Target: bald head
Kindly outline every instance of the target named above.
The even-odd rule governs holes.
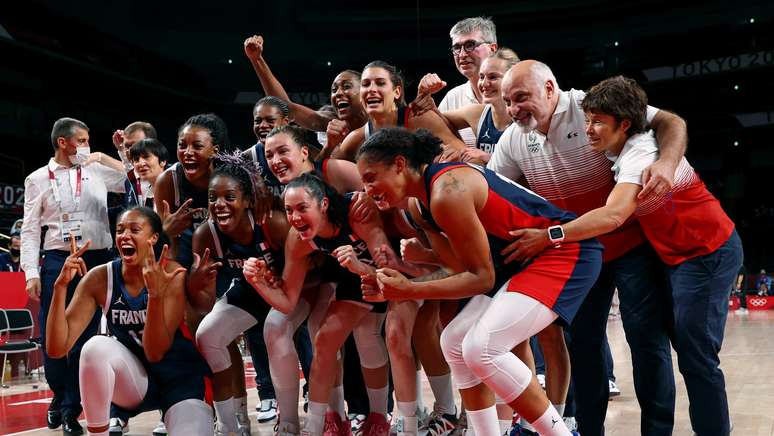
[[[560,91],[556,82],[556,78],[549,67],[541,62],[533,60],[525,60],[517,63],[508,70],[503,79],[501,91],[509,113],[515,122],[527,130],[533,130],[537,129],[543,133],[547,133],[551,117],[557,105]]]

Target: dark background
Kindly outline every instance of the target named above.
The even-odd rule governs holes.
[[[573,0],[543,1],[410,2],[298,1],[229,2],[169,1],[26,1],[3,5],[0,27],[0,183],[21,185],[26,174],[45,164],[52,154],[49,137],[52,122],[63,115],[78,118],[90,125],[92,150],[112,152],[111,133],[135,120],[148,120],[157,127],[161,139],[173,153],[177,129],[191,114],[214,111],[228,122],[232,143],[245,147],[255,142],[251,129],[251,106],[260,96],[260,86],[242,50],[243,39],[257,33],[265,37],[265,57],[294,100],[316,107],[327,102],[329,85],[338,71],[350,68],[358,70],[373,59],[382,59],[401,67],[408,80],[408,97],[413,97],[418,79],[426,72],[435,72],[452,85],[463,83],[449,53],[449,28],[461,18],[479,15],[492,16],[497,26],[499,44],[514,49],[522,59],[537,58],[552,67],[562,88],[586,89],[608,75],[623,74],[636,78],[644,86],[653,105],[679,113],[688,123],[690,139],[687,157],[736,223],[745,243],[747,270],[774,269],[774,197],[771,191],[774,162],[774,1],[705,2]],[[5,231],[6,222],[20,213],[16,192],[1,185],[0,231]]]

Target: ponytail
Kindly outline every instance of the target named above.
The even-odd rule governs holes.
[[[429,164],[442,152],[441,140],[425,129],[419,129],[414,133],[404,128],[383,128],[371,135],[360,148],[357,153],[356,160],[364,158],[371,162],[379,162],[391,164],[397,156],[404,156],[411,167],[416,170],[420,169],[422,165]]]
[[[332,187],[313,173],[307,172],[290,181],[286,187],[285,192],[292,188],[304,188],[309,194],[309,195],[317,200],[318,204],[322,203],[323,198],[328,198],[328,207],[326,212],[326,216],[329,222],[338,228],[342,228],[348,220],[348,206],[345,198]]]

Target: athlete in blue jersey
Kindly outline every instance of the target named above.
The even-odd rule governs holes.
[[[268,368],[266,349],[251,344],[261,342],[263,331],[263,320],[271,307],[245,281],[242,275],[242,263],[250,257],[259,257],[281,272],[283,259],[281,248],[289,227],[281,213],[274,214],[262,224],[255,221],[253,216],[254,202],[271,202],[270,195],[265,191],[254,162],[236,155],[218,155],[219,164],[210,181],[208,196],[210,219],[196,230],[193,238],[194,262],[188,278],[188,293],[196,310],[207,314],[197,328],[197,341],[214,374],[213,388],[217,419],[216,434],[233,433],[250,434],[242,358],[234,339],[244,332],[250,340],[252,359],[264,368]],[[271,383],[266,369],[267,390],[271,390]]]
[[[157,181],[154,194],[154,204],[164,223],[164,230],[173,241],[172,252],[176,260],[187,268],[191,266],[193,259],[191,238],[196,227],[207,219],[207,190],[213,167],[212,157],[219,151],[228,151],[229,145],[226,124],[216,114],[201,114],[190,117],[181,127],[178,132],[177,156],[178,162],[160,175]]]
[[[514,51],[501,46],[482,62],[479,74],[478,87],[482,95],[482,104],[473,104],[442,113],[447,123],[456,130],[472,128],[476,136],[476,142],[475,147],[467,147],[461,154],[458,160],[465,162],[480,163],[486,164],[504,130],[512,123],[512,118],[507,114],[505,103],[501,95],[501,85],[502,79],[509,68],[520,60]],[[436,74],[428,74],[420,81],[416,109],[419,113],[418,105],[425,109],[435,109],[434,101],[428,96],[443,89],[446,85]]]
[[[161,409],[169,434],[212,435],[212,410],[206,402],[208,366],[196,348],[183,319],[187,303],[185,289],[185,269],[166,257],[168,249],[160,218],[150,208],[134,207],[124,212],[119,218],[116,233],[116,243],[120,258],[86,272],[86,265],[80,257],[90,244],[89,240],[78,250],[72,237],[71,252],[56,283],[47,325],[47,352],[53,356],[64,356],[92,318],[96,310],[101,307],[112,337],[95,336],[85,344],[80,358],[81,394],[89,435],[107,435],[111,403],[133,414],[148,410]],[[65,311],[65,293],[67,285],[78,274],[83,275],[73,298]]]
[[[311,371],[309,397],[309,415],[305,430],[314,435],[322,435],[325,419],[334,421],[334,427],[349,426],[345,416],[326,416],[326,409],[331,390],[336,385],[338,368],[336,355],[349,334],[353,332],[359,353],[371,409],[371,426],[376,435],[390,431],[385,416],[387,412],[387,353],[381,332],[386,304],[365,302],[360,291],[360,276],[375,274],[374,259],[382,260],[388,256],[395,256],[377,218],[365,223],[352,219],[348,199],[314,175],[306,173],[290,182],[284,195],[285,207],[291,228],[285,246],[285,265],[280,284],[271,285],[265,278],[266,265],[262,260],[250,259],[244,266],[245,277],[274,308],[286,313],[292,312],[299,299],[303,282],[310,267],[309,257],[316,252],[322,252],[334,257],[345,270],[339,270],[335,301],[331,302],[314,340],[315,348]]]
[[[243,153],[257,163],[259,175],[263,178],[263,182],[266,188],[275,196],[280,196],[284,187],[269,169],[269,166],[265,156],[264,147],[266,139],[270,131],[277,127],[283,126],[288,124],[289,109],[287,102],[279,98],[271,96],[266,96],[257,101],[253,110],[253,130],[258,142]]]
[[[468,164],[433,164],[433,160],[441,153],[440,140],[425,132],[414,134],[403,129],[383,129],[368,140],[358,153],[358,167],[368,194],[377,201],[405,208],[410,197],[416,197],[428,213],[424,215],[448,238],[448,250],[435,250],[447,265],[457,265],[454,271],[410,281],[396,271],[387,268],[379,270],[377,277],[378,289],[365,288],[389,299],[441,298],[448,299],[473,298],[444,330],[441,340],[444,353],[451,366],[453,376],[467,409],[469,423],[480,436],[500,434],[494,402],[490,389],[530,422],[541,435],[571,435],[561,417],[548,400],[527,366],[511,353],[511,349],[554,322],[570,323],[599,273],[602,259],[602,246],[594,240],[562,244],[561,235],[551,234],[557,246],[522,265],[505,265],[501,251],[510,241],[509,230],[522,227],[554,229],[556,225],[572,220],[576,216],[554,206],[534,193],[484,168]],[[493,299],[485,295],[494,289]]]

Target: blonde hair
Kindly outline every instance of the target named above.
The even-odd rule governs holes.
[[[506,47],[500,47],[489,55],[488,58],[496,58],[505,61],[506,70],[511,68],[514,65],[520,61],[520,60],[516,52]]]

